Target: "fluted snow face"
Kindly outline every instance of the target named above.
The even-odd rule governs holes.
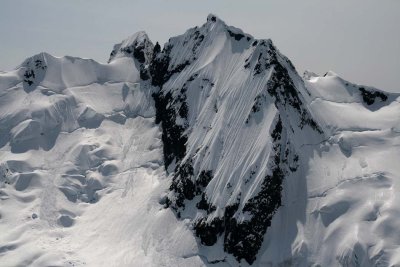
[[[190,29],[185,34],[170,39],[161,53],[156,56],[154,65],[165,71],[161,74],[153,71],[160,90],[156,98],[156,104],[159,118],[163,125],[164,151],[167,166],[173,180],[167,202],[182,218],[190,218],[195,226],[195,231],[202,243],[230,253],[237,259],[253,263],[262,244],[264,235],[276,210],[281,206],[281,196],[283,177],[298,177],[297,169],[301,162],[297,149],[310,137],[320,141],[325,138],[308,111],[301,93],[306,90],[302,81],[288,60],[278,52],[270,40],[257,40],[238,29],[228,26],[219,19],[211,15],[203,26]],[[241,240],[244,245],[236,246]]]

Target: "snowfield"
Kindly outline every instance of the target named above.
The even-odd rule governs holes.
[[[7,74],[1,77],[2,84],[0,101],[2,149],[0,155],[1,188],[0,225],[0,266],[200,266],[201,260],[195,257],[196,241],[184,222],[177,220],[170,210],[162,208],[159,202],[168,187],[163,162],[159,126],[154,123],[154,106],[149,85],[140,81],[137,69],[131,59],[121,59],[108,65],[99,64],[93,61],[76,58],[56,58],[46,54],[40,54],[28,60],[42,60],[47,63],[46,73],[40,85],[32,91],[26,92],[17,74]]]
[[[269,40],[258,40],[236,28],[227,25],[214,15],[209,15],[206,23],[168,41],[163,48],[152,44],[145,32],[138,32],[113,47],[108,64],[68,56],[60,58],[42,52],[27,59],[13,71],[0,73],[0,266],[330,266],[400,266],[400,164],[400,95],[346,81],[331,71],[322,76],[307,71],[301,78],[291,63]]]

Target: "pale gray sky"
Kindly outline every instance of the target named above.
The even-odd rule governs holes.
[[[333,1],[311,0],[296,1],[282,0],[251,0],[247,1],[221,0],[204,0],[200,1],[178,0],[145,0],[141,1],[123,0],[117,1],[95,0],[0,0],[0,70],[12,70],[26,58],[39,52],[45,51],[57,56],[69,55],[90,58],[103,62],[107,60],[113,45],[137,31],[146,30],[153,42],[159,41],[163,44],[169,37],[181,34],[190,27],[203,24],[208,14],[213,12],[228,24],[240,28],[258,38],[271,38],[279,49],[290,58],[300,73],[307,69],[322,74],[331,69],[352,82],[372,85],[385,90],[400,92],[400,0],[337,0]]]

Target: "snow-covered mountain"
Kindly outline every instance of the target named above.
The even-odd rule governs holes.
[[[300,78],[291,62],[268,40],[258,40],[236,28],[227,25],[214,15],[209,15],[205,24],[169,40],[163,47],[150,41],[146,33],[140,31],[113,47],[108,64],[101,64],[92,60],[69,57],[58,58],[42,53],[29,58],[13,71],[0,74],[0,266],[332,266],[394,266],[400,263],[400,239],[397,233],[400,228],[399,181],[400,108],[399,95],[349,83],[330,71],[322,77],[309,71]]]

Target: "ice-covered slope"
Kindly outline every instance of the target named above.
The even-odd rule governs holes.
[[[395,266],[399,264],[400,241],[397,237],[397,230],[400,225],[399,216],[398,193],[400,189],[398,180],[399,166],[399,114],[400,110],[399,95],[388,93],[369,87],[356,85],[342,79],[332,72],[328,72],[324,77],[306,75],[305,83],[309,92],[308,104],[316,120],[326,134],[327,139],[320,144],[304,147],[311,152],[308,164],[308,170],[305,174],[307,196],[305,209],[298,210],[303,214],[302,219],[297,222],[296,237],[292,247],[298,249],[298,257],[305,265],[313,263],[323,266]],[[277,228],[271,231],[283,231],[283,227],[277,223]],[[296,192],[288,196],[291,201],[295,200]],[[263,257],[267,262],[271,254],[266,252]],[[288,220],[288,217],[283,216],[278,220]]]
[[[106,65],[91,60],[69,57],[57,58],[44,53],[29,58],[14,71],[0,74],[0,266],[339,266],[393,266],[400,263],[399,239],[396,234],[399,227],[398,183],[399,135],[399,95],[387,93],[374,88],[352,84],[329,71],[323,78],[308,71],[302,80],[290,62],[269,40],[258,40],[236,28],[227,25],[214,15],[209,15],[205,24],[169,40],[162,49],[152,44],[145,32],[138,32],[115,46]]]
[[[92,60],[68,57],[58,58],[43,53],[28,59],[13,72],[0,75],[0,266],[193,266],[200,265],[201,259],[192,256],[197,245],[191,232],[168,210],[160,209],[159,198],[168,189],[168,182],[165,178],[159,127],[154,123],[155,110],[149,83],[140,79],[140,62],[128,56],[115,58],[107,65],[97,63]]]
[[[303,167],[301,180],[295,183],[286,180],[283,189],[282,207],[278,210],[265,237],[265,242],[258,258],[260,266],[285,264],[291,266],[396,266],[399,262],[399,252],[400,242],[395,236],[399,225],[399,208],[396,197],[399,191],[398,174],[400,169],[397,163],[399,156],[399,95],[384,92],[371,87],[355,85],[342,79],[332,72],[328,72],[323,78],[307,71],[304,79],[307,91],[304,96],[314,119],[323,131],[326,139],[321,142],[311,141],[301,146],[301,154],[309,159]]]

